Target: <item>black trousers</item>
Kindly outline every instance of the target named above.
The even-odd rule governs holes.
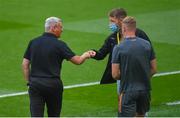
[[[60,114],[62,106],[62,102],[63,88],[61,84],[61,86],[57,84],[55,85],[57,86],[50,86],[50,87],[39,84],[30,83],[29,89],[30,107],[31,117],[42,117],[44,116],[44,112],[45,104],[47,107],[47,111],[48,117],[60,117]]]

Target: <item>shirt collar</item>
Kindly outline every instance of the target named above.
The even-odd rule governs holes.
[[[58,37],[51,33],[45,32],[44,31],[43,36],[53,37],[54,38],[58,38]]]
[[[137,37],[126,37],[123,39],[128,40],[133,40],[133,41],[137,39]]]

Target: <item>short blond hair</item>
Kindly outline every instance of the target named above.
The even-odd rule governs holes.
[[[122,22],[126,27],[126,28],[130,30],[131,29],[136,29],[136,21],[134,17],[128,16],[124,18]]]

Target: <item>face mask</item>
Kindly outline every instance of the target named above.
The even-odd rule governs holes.
[[[109,26],[110,30],[113,32],[115,32],[119,30],[118,26],[114,23],[110,23]]]

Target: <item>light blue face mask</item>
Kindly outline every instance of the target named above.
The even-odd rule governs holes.
[[[114,23],[110,23],[109,26],[110,30],[113,32],[115,32],[119,30],[118,26]]]

